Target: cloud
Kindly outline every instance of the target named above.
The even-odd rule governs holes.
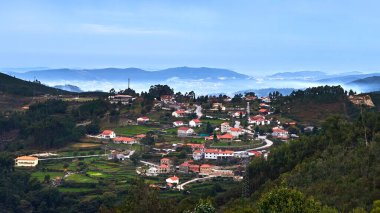
[[[173,31],[161,30],[151,29],[131,28],[119,26],[110,25],[94,24],[84,24],[82,28],[88,32],[100,34],[106,34],[127,35],[172,35],[177,33]]]

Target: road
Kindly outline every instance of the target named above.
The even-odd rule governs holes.
[[[206,177],[200,178],[196,178],[183,183],[177,186],[177,187],[179,190],[183,190],[185,185],[189,184],[193,182],[195,182],[199,180],[203,180],[210,179],[214,178],[216,176],[208,176]]]
[[[155,167],[159,167],[159,165],[149,162],[140,160],[140,162],[144,164],[145,165],[147,165]]]

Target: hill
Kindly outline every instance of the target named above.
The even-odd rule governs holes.
[[[46,86],[37,82],[32,82],[23,80],[1,73],[0,73],[0,93],[13,95],[26,96],[30,96],[48,94],[56,95],[61,94],[70,94],[70,92]]]
[[[364,92],[379,91],[380,89],[380,76],[371,76],[373,77],[369,77],[353,81],[347,84],[350,86],[352,86],[359,87],[363,93]]]
[[[327,77],[328,76],[325,72],[317,71],[298,71],[296,72],[284,72],[276,73],[272,75],[268,76],[268,78],[280,79],[293,80],[316,80]]]
[[[185,67],[178,67],[176,68],[172,68],[155,71],[148,71],[136,68],[130,68],[122,69],[116,68],[94,69],[85,69],[81,70],[75,69],[58,69],[33,71],[22,73],[11,73],[12,75],[25,80],[32,80],[36,78],[41,81],[56,81],[60,80],[73,81],[108,81],[112,82],[125,81],[129,78],[135,81],[158,81],[176,78],[194,80],[205,79],[212,80],[237,79],[245,79],[250,77],[230,70],[204,67],[197,68]]]
[[[74,85],[67,84],[65,85],[57,85],[53,87],[55,88],[71,92],[79,93],[83,92],[80,88]]]

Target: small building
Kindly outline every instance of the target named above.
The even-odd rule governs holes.
[[[184,122],[182,121],[177,121],[173,122],[173,124],[174,127],[179,127],[184,126]]]
[[[174,184],[178,185],[179,183],[179,178],[176,176],[172,176],[174,177],[170,177],[166,179],[166,182],[169,184]]]
[[[169,173],[170,171],[171,170],[169,165],[163,164],[159,166],[158,169],[158,173],[163,174]]]
[[[188,137],[194,135],[194,130],[188,127],[181,127],[179,128],[178,128],[177,132],[177,136],[180,137]]]
[[[230,134],[235,138],[238,138],[241,134],[242,136],[243,132],[241,128],[230,128],[229,133]]]
[[[194,150],[193,153],[193,159],[195,160],[199,160],[203,159],[203,152],[200,150]]]
[[[249,124],[262,125],[268,125],[272,122],[271,121],[266,119],[265,116],[261,115],[254,115],[256,116],[251,116],[248,118],[248,122]]]
[[[117,95],[110,96],[108,97],[111,104],[116,104],[120,103],[124,105],[126,105],[130,103],[133,98],[132,96],[128,95],[117,94]]]
[[[155,167],[151,167],[146,171],[146,175],[149,176],[157,176],[159,172],[159,169]]]
[[[170,95],[162,95],[160,98],[162,102],[164,102],[166,104],[174,102],[174,97]]]
[[[171,159],[167,158],[163,158],[160,160],[160,164],[163,165],[163,164],[166,165],[170,165],[168,166],[172,165],[172,163]]]
[[[231,127],[229,123],[227,122],[225,122],[221,124],[221,132],[224,133],[228,132],[229,131]]]
[[[227,133],[223,135],[219,135],[215,136],[218,138],[216,139],[222,141],[226,142],[229,142],[233,140],[234,136],[228,133]],[[214,136],[212,135],[204,138],[206,139],[204,140],[208,140],[209,141],[214,140]]]
[[[137,143],[137,140],[133,138],[125,137],[117,137],[113,139],[113,142],[117,144],[123,143],[124,144],[133,144]]]
[[[247,113],[245,112],[247,111],[237,111],[233,113],[232,112],[232,117],[236,118],[245,117]]]
[[[204,152],[204,158],[207,159],[214,159],[214,160],[218,159],[219,151],[218,149],[206,149]]]
[[[208,175],[212,173],[212,169],[214,168],[214,165],[206,164],[202,164],[200,167],[200,174],[203,175]]]
[[[283,139],[288,139],[289,137],[289,132],[279,127],[275,127],[273,128],[272,129],[272,135],[274,138]]]
[[[200,127],[202,124],[201,120],[197,119],[194,119],[190,121],[189,124],[190,127]]]
[[[172,114],[173,117],[178,117],[176,118],[181,117],[186,117],[187,114],[185,110],[176,110],[178,111],[174,111]]]
[[[37,157],[29,156],[20,156],[15,159],[15,166],[20,167],[33,167],[37,166],[38,162],[38,158]]]
[[[199,173],[200,171],[200,165],[192,164],[190,164],[189,167],[189,171],[195,173]]]
[[[150,119],[148,117],[144,116],[145,117],[141,117],[137,118],[137,123],[139,124],[143,124],[147,123]]]
[[[259,109],[259,111],[261,114],[265,115],[269,114],[269,110],[264,108],[260,108],[262,109]]]
[[[101,138],[106,139],[112,139],[116,137],[116,135],[114,131],[110,130],[104,130],[100,135]]]

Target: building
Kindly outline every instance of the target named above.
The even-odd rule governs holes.
[[[213,103],[212,108],[209,110],[214,111],[220,111],[218,110],[225,111],[226,110],[226,106],[225,108],[222,103]]]
[[[174,102],[174,97],[170,95],[162,95],[160,98],[162,102],[164,102],[166,104]]]
[[[174,123],[173,121],[173,126],[176,127],[184,126],[184,122],[182,121],[175,121]]]
[[[270,97],[261,97],[261,101],[265,103],[270,103],[271,101]]]
[[[172,164],[172,163],[171,159],[167,158],[163,158],[160,160],[160,164],[163,165],[167,165],[171,166]]]
[[[259,109],[259,113],[264,114],[262,115],[266,115],[269,114],[269,110],[264,108],[260,108],[262,109]]]
[[[165,174],[170,172],[171,170],[169,165],[163,164],[159,166],[158,169],[158,173],[161,174]]]
[[[133,138],[125,137],[117,137],[113,139],[113,142],[117,144],[123,143],[124,144],[133,144],[137,143],[137,140]]]
[[[227,133],[223,135],[217,135],[217,140],[228,142],[232,141],[234,137],[234,136],[228,133]],[[214,140],[214,136],[212,134],[211,136],[205,137],[205,140]]]
[[[247,111],[237,111],[233,113],[232,112],[232,117],[236,118],[240,118],[240,116],[243,117],[245,117],[247,113],[245,112]]]
[[[269,125],[271,123],[269,119],[268,121],[265,117],[266,116],[260,115],[254,115],[256,116],[251,116],[248,118],[248,122],[249,124],[262,125]]]
[[[185,161],[185,162],[179,165],[179,171],[184,173],[188,173],[189,172],[189,168],[190,162],[189,161]]]
[[[114,131],[110,130],[104,130],[100,135],[101,138],[106,139],[112,139],[116,137],[116,135]]]
[[[20,167],[33,167],[37,166],[38,162],[38,158],[37,157],[29,156],[20,156],[15,159],[15,166]]]
[[[199,160],[203,159],[203,151],[201,150],[194,150],[193,153],[193,159],[195,160]]]
[[[145,117],[141,117],[137,118],[137,123],[139,124],[143,124],[147,123],[150,119],[149,118],[144,116]]]
[[[214,160],[218,159],[219,151],[221,150],[215,149],[205,149],[204,154],[204,158],[207,159],[214,159]]]
[[[155,167],[151,167],[146,171],[146,175],[149,176],[157,176],[159,172],[159,169]]]
[[[190,121],[189,124],[190,127],[199,127],[203,124],[202,123],[199,119],[194,119]]]
[[[230,128],[229,133],[230,134],[235,138],[238,138],[241,134],[242,136],[243,132],[241,128]]]
[[[289,132],[279,127],[275,127],[273,128],[272,129],[272,135],[274,138],[283,139],[288,139],[289,137]]]
[[[189,172],[198,173],[200,172],[200,165],[192,164],[190,164],[189,167]]]
[[[178,128],[177,132],[177,136],[180,137],[188,137],[194,135],[194,130],[188,127],[181,127],[179,128]]]
[[[174,111],[172,114],[173,117],[178,117],[176,118],[181,117],[186,117],[187,114],[185,110],[176,110],[178,111]]]
[[[170,177],[166,179],[166,182],[169,184],[167,185],[171,184],[175,184],[178,185],[179,183],[179,178],[176,176],[172,176],[174,177]]]
[[[117,94],[118,95],[110,96],[109,95],[109,100],[111,104],[116,104],[120,103],[124,105],[126,105],[130,103],[133,99],[133,97],[129,95],[125,95]]]
[[[214,165],[206,164],[202,164],[200,167],[200,174],[203,175],[208,175],[212,173],[212,169],[214,168]]]
[[[225,122],[221,124],[221,132],[224,133],[228,132],[230,129],[231,128],[229,123],[227,122]]]

